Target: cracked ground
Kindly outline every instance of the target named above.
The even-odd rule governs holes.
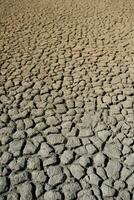
[[[0,64],[1,68],[0,83],[0,200],[97,200],[134,200],[134,0],[117,0],[41,0],[0,0]]]

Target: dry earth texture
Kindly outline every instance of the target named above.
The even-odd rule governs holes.
[[[97,200],[134,200],[134,194],[134,0],[0,0],[0,64],[1,68],[0,83],[0,200]]]

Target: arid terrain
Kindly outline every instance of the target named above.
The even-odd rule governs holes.
[[[0,115],[0,200],[134,200],[134,0],[128,0],[16,0],[0,0]]]

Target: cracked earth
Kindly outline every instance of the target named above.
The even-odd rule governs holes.
[[[134,11],[134,2],[130,0],[78,0],[37,0],[21,0],[0,0],[0,64],[1,68],[0,83],[0,200],[106,200],[134,200],[134,194]]]

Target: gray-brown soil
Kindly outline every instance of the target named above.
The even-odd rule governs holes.
[[[134,195],[134,0],[128,0],[31,0],[0,0],[0,82],[0,200],[113,200],[134,200]]]

